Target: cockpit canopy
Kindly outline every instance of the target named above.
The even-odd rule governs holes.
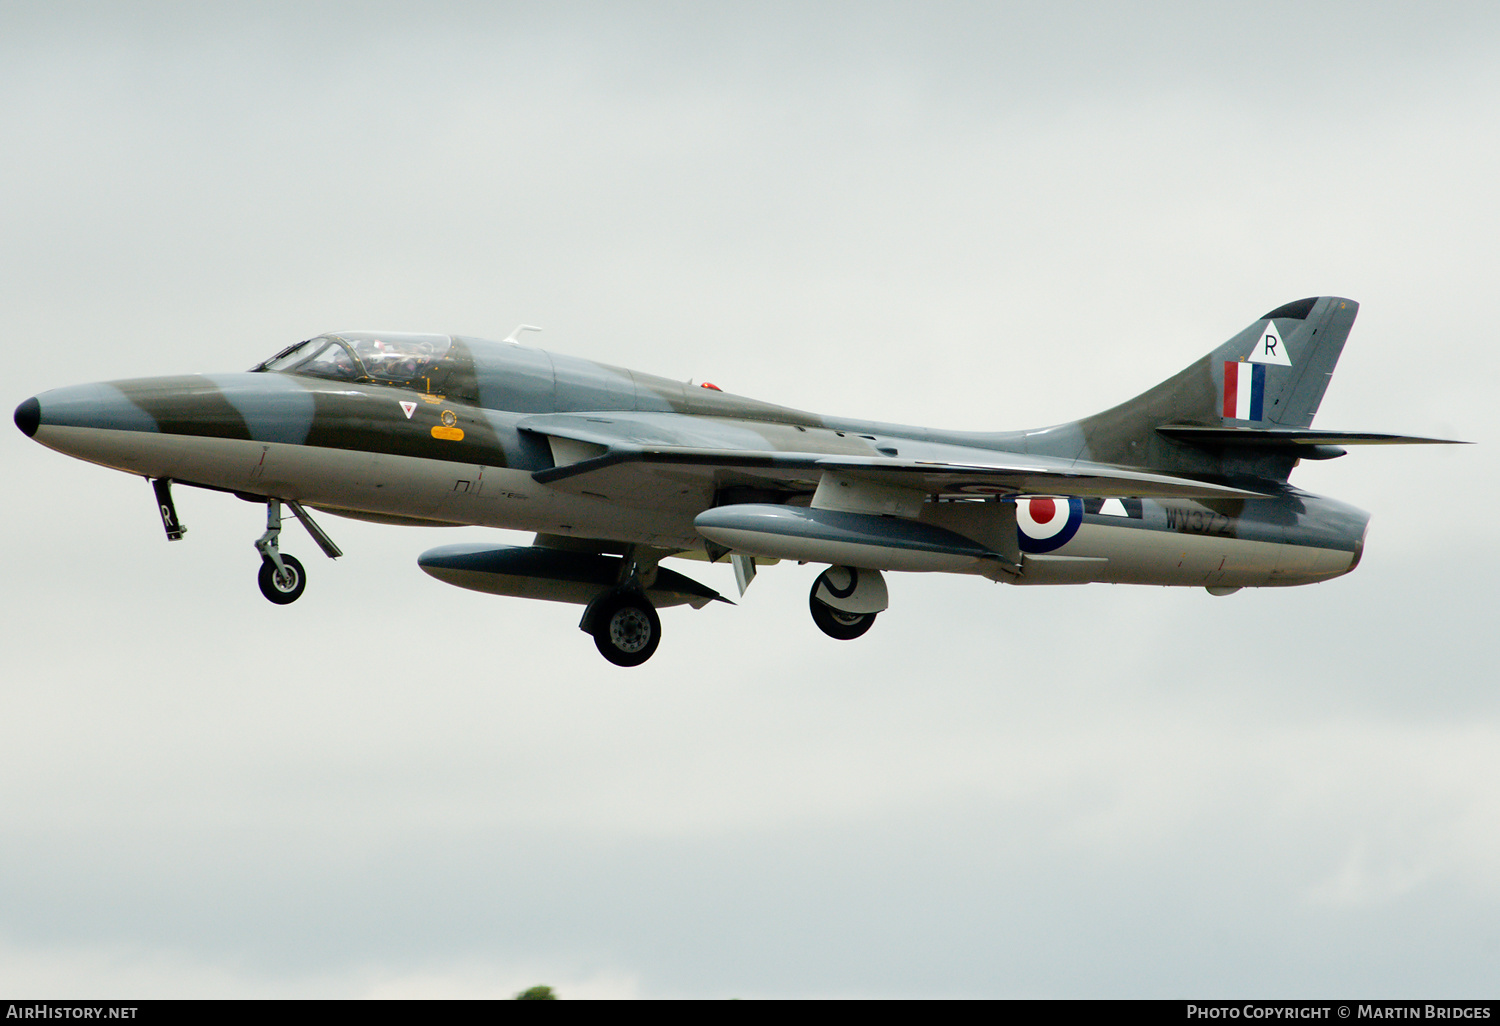
[[[382,334],[359,332],[321,335],[291,347],[253,369],[260,371],[293,373],[341,381],[373,383],[408,388],[423,392],[432,392],[437,369],[452,345],[451,336],[431,334]]]

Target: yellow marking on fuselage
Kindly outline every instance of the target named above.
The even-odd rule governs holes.
[[[455,441],[461,441],[464,437],[464,432],[461,428],[442,426],[435,426],[431,428],[432,437],[440,439]]]

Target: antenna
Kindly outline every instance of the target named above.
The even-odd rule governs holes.
[[[505,338],[501,341],[512,344],[519,345],[518,337],[522,331],[532,331],[541,332],[542,328],[530,325],[523,324],[518,326]]]

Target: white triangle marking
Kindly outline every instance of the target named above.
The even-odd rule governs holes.
[[[1123,517],[1128,517],[1129,515],[1121,500],[1117,498],[1109,498],[1104,500],[1099,511],[1100,515]]]
[[[1274,320],[1268,320],[1266,325],[1248,358],[1248,362],[1291,366],[1291,361]]]
[[[399,401],[399,404],[408,420],[411,419],[417,406],[417,402],[407,401]]]

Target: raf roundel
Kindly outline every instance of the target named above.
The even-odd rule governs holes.
[[[1016,498],[1016,515],[1019,545],[1024,553],[1047,553],[1060,548],[1075,536],[1082,522],[1083,506],[1079,498],[1023,496]]]

